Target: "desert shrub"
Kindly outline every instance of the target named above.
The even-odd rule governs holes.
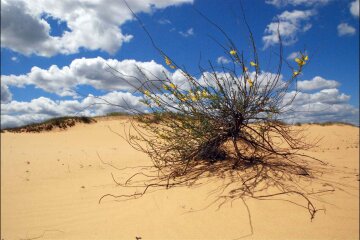
[[[94,122],[94,119],[90,118],[91,117],[81,116],[79,120],[79,122],[85,123],[88,124]]]
[[[321,161],[306,155],[302,151],[311,148],[314,144],[305,142],[301,131],[283,122],[282,117],[289,111],[296,94],[296,82],[310,58],[302,52],[293,64],[289,64],[288,79],[282,78],[283,64],[281,38],[279,34],[279,51],[277,55],[277,69],[275,73],[267,72],[259,58],[256,45],[250,27],[248,27],[251,52],[243,52],[220,27],[204,16],[205,20],[217,27],[226,40],[221,46],[232,64],[216,66],[210,62],[206,68],[199,67],[200,72],[199,76],[194,76],[156,45],[150,35],[149,36],[155,47],[160,53],[169,69],[175,69],[180,72],[185,80],[181,84],[177,83],[165,72],[160,76],[149,77],[142,69],[138,69],[144,78],[132,77],[141,87],[135,89],[144,96],[142,101],[147,107],[148,115],[141,112],[136,113],[125,138],[134,148],[147,154],[154,164],[151,170],[141,171],[132,176],[123,184],[116,181],[118,185],[127,186],[133,184],[137,186],[144,186],[144,190],[133,194],[116,196],[109,194],[102,196],[125,197],[141,197],[149,188],[160,187],[171,187],[197,184],[210,177],[225,179],[224,184],[216,190],[219,198],[224,200],[249,197],[259,199],[290,195],[300,196],[306,203],[301,205],[308,209],[312,219],[317,210],[308,196],[327,191],[334,191],[332,187],[314,191],[315,183],[310,190],[300,184],[304,181],[311,181],[321,174],[325,164]],[[146,180],[135,180],[146,175]],[[124,79],[129,85],[137,85]],[[111,68],[116,73],[122,74],[116,69]],[[269,189],[274,190],[270,194]],[[142,26],[147,33],[146,27]]]

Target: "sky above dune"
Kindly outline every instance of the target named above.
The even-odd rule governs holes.
[[[146,110],[139,101],[141,97],[133,92],[133,88],[109,71],[109,66],[128,76],[140,76],[138,66],[149,74],[159,75],[164,71],[176,81],[182,81],[180,72],[166,66],[163,58],[155,48],[147,35],[133,16],[123,1],[113,0],[67,0],[63,1],[51,0],[43,1],[1,0],[1,127],[12,127],[65,115],[102,115],[112,112],[125,110],[115,106],[104,104],[103,99],[120,106],[125,102],[132,108]],[[224,30],[245,53],[250,51],[247,30],[243,19],[244,13],[254,35],[260,60],[267,72],[276,72],[276,58],[279,46],[277,35],[278,26],[281,33],[285,59],[292,65],[299,51],[306,51],[310,60],[299,79],[298,85],[299,93],[293,104],[298,112],[293,118],[293,122],[343,121],[358,124],[359,118],[359,0],[243,0],[243,12],[238,1],[226,0],[128,0],[129,6],[140,18],[156,44],[180,66],[196,76],[199,71],[199,65],[206,67],[210,61],[214,64],[230,64],[228,53],[217,44],[226,44],[226,40],[219,30],[203,18],[195,9],[200,11]],[[282,74],[284,78],[291,76],[291,71],[284,66]]]

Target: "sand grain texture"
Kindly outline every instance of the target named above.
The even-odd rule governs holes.
[[[204,210],[197,211],[212,201],[208,194],[215,185],[208,184],[195,188],[178,188],[152,192],[139,199],[120,202],[108,197],[98,205],[99,198],[106,193],[119,194],[134,191],[134,189],[122,189],[114,184],[111,173],[120,181],[126,179],[117,170],[99,160],[97,151],[105,162],[110,163],[119,168],[150,164],[147,156],[134,150],[121,138],[109,130],[108,126],[121,134],[123,119],[104,119],[90,125],[78,125],[68,130],[39,133],[1,133],[1,239],[7,240],[18,239],[135,239],[140,236],[143,240],[154,239],[236,239],[250,233],[249,221],[246,209],[241,200],[226,204],[218,210],[216,204]],[[341,170],[345,170],[351,174],[334,176],[347,184],[347,193],[339,191],[321,196],[324,202],[316,202],[317,206],[326,208],[326,213],[319,211],[312,223],[306,210],[285,202],[249,200],[247,202],[251,212],[254,234],[244,239],[359,239],[359,129],[351,126],[322,126],[312,125],[308,127],[309,138],[323,137],[318,148],[314,149],[310,154],[334,165]],[[128,169],[130,175],[134,170]]]

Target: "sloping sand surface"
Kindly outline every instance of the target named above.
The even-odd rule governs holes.
[[[347,174],[338,173],[333,175],[334,180],[345,183],[344,190],[321,195],[322,202],[315,200],[316,206],[327,210],[318,212],[312,222],[307,210],[283,201],[262,201],[251,199],[246,201],[250,211],[254,233],[247,237],[251,232],[248,212],[242,200],[226,203],[219,209],[216,203],[204,209],[215,199],[208,194],[217,183],[207,184],[194,188],[185,187],[154,191],[138,199],[126,201],[117,201],[113,197],[106,198],[99,204],[100,197],[108,193],[116,195],[133,192],[137,189],[123,189],[114,183],[111,172],[118,181],[125,181],[136,169],[118,171],[108,164],[120,168],[151,164],[146,155],[131,148],[122,138],[110,131],[108,127],[122,135],[123,128],[121,124],[125,120],[113,119],[103,119],[94,124],[86,125],[78,125],[68,130],[39,133],[1,133],[1,239],[7,240],[18,239],[135,239],[140,236],[142,240],[154,239],[239,239],[313,239],[359,239],[359,129],[351,126],[308,126],[309,139],[323,137],[318,147],[309,153],[335,166],[340,171],[346,171]],[[97,153],[101,156],[102,163],[98,157]]]

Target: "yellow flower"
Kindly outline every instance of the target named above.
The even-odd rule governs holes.
[[[172,62],[171,62],[169,58],[165,56],[165,62],[167,65],[171,65]]]
[[[247,80],[247,81],[249,84],[251,88],[253,86],[253,82],[249,77]]]
[[[236,50],[232,49],[229,53],[232,55],[236,55],[237,51],[236,53]]]
[[[159,107],[161,103],[160,102],[160,98],[158,97],[156,97],[155,102]]]
[[[254,62],[252,61],[251,60],[250,65],[254,67],[258,65]]]
[[[146,96],[150,97],[150,92],[147,90],[145,90],[144,93]]]
[[[187,101],[187,98],[185,97],[181,97],[180,100],[182,102]]]
[[[205,98],[209,97],[209,95],[207,91],[205,90],[204,89],[201,93],[201,95],[204,99]]]
[[[305,65],[306,62],[304,60],[297,58],[295,58],[295,62],[297,62],[299,66]]]
[[[163,87],[164,90],[169,90],[169,87],[168,86],[164,84]]]
[[[176,69],[176,66],[172,65],[172,63],[170,59],[166,56],[165,57],[165,62],[170,68],[175,69]]]
[[[309,59],[307,55],[305,56],[304,57],[304,61],[308,61],[308,59]]]
[[[301,73],[297,71],[294,71],[293,73],[293,77],[295,77],[299,75]]]
[[[244,73],[245,72],[249,71],[248,70],[248,69],[245,65],[243,68]]]
[[[198,100],[197,96],[194,92],[190,90],[188,94],[188,97],[193,101],[197,101]]]
[[[176,86],[172,83],[170,83],[170,87],[173,89],[176,89]]]

